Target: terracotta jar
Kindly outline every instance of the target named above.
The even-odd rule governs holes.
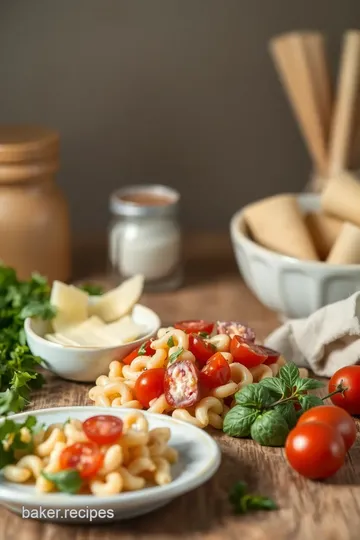
[[[66,281],[70,276],[70,229],[67,203],[55,182],[55,175],[59,166],[59,137],[57,133],[40,127],[30,126],[0,126],[0,260],[5,264],[15,268],[21,280],[27,278],[35,271],[45,276],[51,281],[55,279]]]

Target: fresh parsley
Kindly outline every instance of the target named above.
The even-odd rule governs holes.
[[[275,502],[270,498],[264,496],[258,495],[249,494],[247,484],[239,481],[233,487],[229,495],[229,500],[233,507],[234,512],[237,514],[243,514],[247,513],[251,511],[264,510],[268,511],[272,510],[276,510],[278,508]]]
[[[102,286],[94,284],[86,283],[78,286],[78,288],[86,292],[91,296],[99,296],[103,294],[104,293],[104,289]]]
[[[76,469],[66,469],[56,473],[52,473],[43,471],[41,473],[43,477],[51,482],[53,482],[59,491],[72,494],[78,493],[82,485],[82,480],[79,473]]]
[[[278,377],[265,378],[258,383],[254,383],[246,386],[235,394],[236,405],[226,415],[224,419],[223,431],[233,437],[251,437],[261,445],[270,446],[283,446],[289,432],[296,424],[298,417],[305,411],[315,406],[322,405],[327,396],[323,399],[314,395],[308,395],[308,391],[323,387],[323,383],[314,379],[306,378],[301,378],[299,370],[295,364],[289,363],[280,369]],[[340,392],[344,389],[339,387],[336,392]]]
[[[174,341],[173,336],[170,336],[167,342],[168,347],[170,348],[175,346],[175,342]]]
[[[146,342],[144,342],[139,349],[137,354],[140,356],[146,355]]]
[[[6,266],[0,266],[0,416],[13,412],[17,412],[23,409],[29,401],[30,393],[32,389],[41,387],[44,381],[43,376],[36,371],[42,359],[31,353],[27,345],[23,326],[26,317],[36,317],[47,320],[53,319],[56,310],[50,303],[50,288],[46,279],[35,272],[27,282],[19,280],[14,269]]]

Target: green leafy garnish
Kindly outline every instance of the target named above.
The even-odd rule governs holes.
[[[78,493],[82,485],[82,480],[79,473],[76,469],[66,469],[55,473],[51,473],[42,471],[42,475],[46,479],[54,483],[58,490],[62,492],[73,494]]]
[[[104,289],[102,286],[94,284],[89,284],[85,283],[78,286],[78,288],[86,292],[91,296],[99,296],[103,294],[104,293]]]
[[[7,417],[0,425],[0,469],[9,464],[14,463],[15,459],[15,450],[22,450],[28,453],[32,453],[33,449],[33,436],[29,442],[22,441],[22,436],[21,432],[22,428],[27,428],[32,436],[37,433],[40,427],[37,423],[36,417],[29,415],[23,423],[18,423]]]
[[[205,332],[199,332],[198,335],[203,338],[206,339],[208,339],[210,336],[210,334]]]
[[[173,336],[170,336],[167,342],[168,347],[170,348],[175,346],[175,345],[174,341]]]
[[[184,351],[184,350],[181,346],[178,350],[171,354],[168,360],[168,364],[170,364],[174,363],[177,359]]]
[[[322,404],[328,396],[323,398],[313,395],[309,395],[308,391],[323,387],[323,383],[314,379],[300,377],[299,367],[292,363],[288,363],[280,369],[278,377],[263,378],[259,383],[254,383],[246,386],[235,394],[236,405],[225,415],[223,427],[223,431],[232,437],[246,437],[250,436],[261,445],[272,446],[283,446],[289,432],[296,424],[299,417],[304,411]],[[341,385],[335,392],[344,391]]]
[[[53,319],[56,310],[50,303],[50,288],[45,278],[34,272],[30,280],[24,281],[19,280],[14,269],[4,266],[0,266],[0,415],[5,415],[11,412],[17,412],[23,409],[29,401],[30,391],[43,385],[44,379],[36,370],[42,360],[31,353],[26,343],[24,328],[24,319],[28,317],[36,317],[47,320]]]
[[[237,482],[233,487],[229,495],[229,500],[233,507],[235,514],[244,514],[251,511],[262,510],[268,510],[266,511],[275,510],[278,508],[275,502],[270,498],[259,495],[253,495],[248,493],[247,483],[242,482]]]
[[[146,355],[146,342],[144,342],[141,346],[138,351],[138,354],[139,356]]]

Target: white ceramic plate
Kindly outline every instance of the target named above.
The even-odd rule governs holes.
[[[0,470],[0,503],[11,510],[22,515],[25,508],[33,517],[52,521],[76,523],[81,522],[89,522],[89,514],[91,510],[97,511],[101,509],[106,512],[106,517],[100,518],[93,517],[91,522],[103,522],[111,520],[120,520],[135,517],[152,511],[168,503],[177,497],[198,487],[211,478],[220,465],[221,455],[218,445],[207,433],[196,427],[168,416],[142,411],[148,420],[150,429],[157,427],[169,427],[171,431],[171,438],[168,444],[179,451],[179,462],[172,467],[173,480],[170,484],[163,486],[149,487],[138,491],[121,493],[115,496],[97,497],[90,495],[72,495],[61,493],[38,493],[33,486],[12,483],[5,480]],[[29,415],[35,415],[38,420],[46,425],[58,422],[65,422],[69,417],[84,420],[92,415],[109,413],[121,418],[131,411],[130,409],[88,407],[66,407],[46,409],[13,415],[11,419],[17,421],[23,421]],[[71,509],[78,511],[84,509],[77,518],[68,515]],[[45,514],[49,509],[56,510],[51,519]],[[39,514],[39,509],[43,509],[43,515]]]

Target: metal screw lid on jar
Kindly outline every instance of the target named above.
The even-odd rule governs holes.
[[[180,194],[175,190],[167,186],[159,185],[136,185],[122,188],[114,192],[110,197],[110,211],[115,215],[129,217],[153,217],[172,216],[177,213],[180,198]]]

